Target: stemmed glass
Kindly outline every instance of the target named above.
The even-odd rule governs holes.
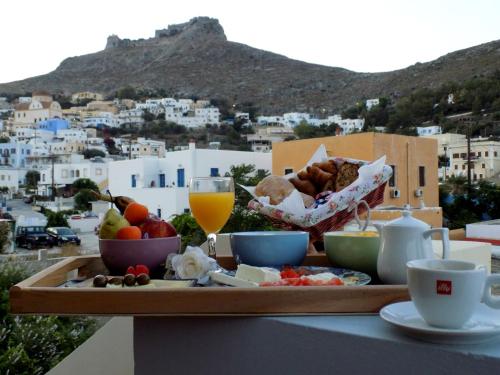
[[[190,180],[189,191],[189,201],[192,214],[197,222],[204,231],[207,236],[208,244],[208,255],[215,259],[216,257],[216,235],[224,226],[228,220],[233,208],[235,199],[234,184],[232,177],[195,177]]]

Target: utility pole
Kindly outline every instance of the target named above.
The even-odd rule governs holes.
[[[471,190],[471,185],[472,181],[471,180],[471,128],[469,125],[467,128],[467,176],[468,190],[469,194]]]
[[[55,201],[56,192],[55,190],[54,171],[54,163],[55,159],[54,155],[51,155],[51,193],[52,201]]]

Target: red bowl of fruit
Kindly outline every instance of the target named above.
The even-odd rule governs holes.
[[[169,254],[178,252],[181,244],[181,238],[177,234],[175,228],[169,223],[149,213],[146,207],[126,197],[117,197],[109,199],[118,207],[119,211],[113,208],[109,209],[101,222],[99,232],[99,248],[103,262],[112,275],[124,275],[130,266],[143,265],[147,266],[152,277],[162,277],[165,271],[165,263]]]

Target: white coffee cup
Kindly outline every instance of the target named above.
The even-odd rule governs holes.
[[[418,312],[429,325],[445,328],[461,328],[472,316],[481,301],[492,308],[500,309],[500,297],[492,297],[491,292],[491,285],[500,284],[500,274],[491,275],[487,276],[486,268],[470,262],[446,259],[420,259],[407,262],[408,288],[412,299]]]

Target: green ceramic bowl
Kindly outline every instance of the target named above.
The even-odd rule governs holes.
[[[375,232],[351,232],[338,231],[334,232],[328,232],[324,234],[324,244],[327,257],[334,266],[350,269],[367,273],[376,276],[377,274],[377,260],[380,243],[380,238],[377,233],[371,236],[362,236],[361,233],[373,233]]]

